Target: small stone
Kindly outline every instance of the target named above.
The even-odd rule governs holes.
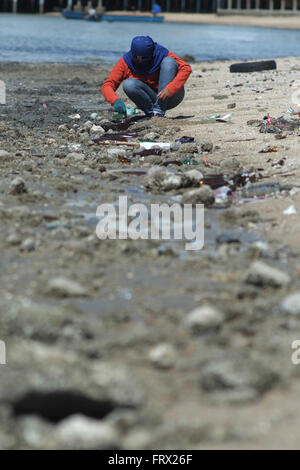
[[[201,333],[211,329],[215,329],[220,327],[224,321],[224,314],[219,311],[215,308],[206,304],[205,306],[199,307],[195,309],[189,313],[186,319],[186,323],[193,333]]]
[[[68,132],[69,130],[69,126],[67,124],[63,124],[58,126],[58,131],[61,132]]]
[[[299,315],[300,313],[300,292],[296,292],[294,293],[289,295],[282,301],[281,306],[281,310],[287,313],[295,315]]]
[[[197,144],[198,146],[198,151],[201,152],[208,152],[206,153],[212,152],[213,148],[213,143],[209,142],[201,142]]]
[[[161,135],[155,132],[150,132],[146,134],[143,137],[144,140],[153,141],[157,140],[160,136]]]
[[[191,143],[185,143],[181,144],[179,151],[182,154],[189,155],[191,154],[198,153],[198,147],[197,143],[193,143],[195,142]]]
[[[213,190],[207,185],[202,185],[201,188],[193,190],[188,191],[184,193],[181,200],[181,204],[203,204],[206,206],[210,206],[214,204],[215,198]]]
[[[30,252],[35,250],[35,243],[33,239],[31,238],[27,238],[22,242],[21,247],[20,246],[21,251],[25,251]]]
[[[68,158],[75,161],[83,161],[85,159],[85,155],[82,153],[74,152],[70,152],[72,153],[67,154],[67,158]]]
[[[282,287],[287,285],[291,282],[290,276],[286,273],[277,268],[272,267],[268,265],[261,261],[254,261],[251,265],[245,278],[245,283],[253,284],[262,287],[266,286],[275,287]]]
[[[6,240],[8,244],[15,246],[19,245],[21,243],[21,239],[20,238],[16,233],[14,233],[10,234],[7,238],[7,240]]]
[[[247,356],[236,354],[226,357],[218,355],[210,360],[204,368],[202,374],[200,382],[204,391],[216,394],[221,401],[244,401],[253,400],[268,390],[277,382],[279,377],[273,371],[266,368],[258,362],[254,361]]]
[[[64,278],[57,278],[51,280],[48,285],[47,293],[59,297],[78,297],[87,295],[87,290],[80,284],[74,281]]]
[[[166,369],[170,368],[174,365],[176,357],[176,352],[174,348],[171,344],[166,343],[162,343],[154,347],[149,353],[149,358],[152,363],[156,366],[160,368]]]
[[[112,424],[103,422],[80,415],[72,415],[59,423],[54,431],[55,435],[55,440],[58,440],[59,445],[68,449],[95,449],[99,450],[110,449],[115,449],[119,448],[119,435],[116,429]]]
[[[93,123],[91,121],[87,121],[83,124],[83,128],[86,130],[90,130],[93,126]]]
[[[11,154],[8,152],[4,150],[0,150],[0,161],[5,161],[10,159],[11,158]]]
[[[113,148],[107,149],[107,155],[110,157],[114,157],[125,156],[127,151],[119,147],[117,148]]]
[[[9,194],[16,195],[22,194],[28,192],[26,187],[25,182],[21,177],[16,177],[11,183],[9,189]]]
[[[180,142],[172,142],[170,146],[170,151],[171,151],[175,152],[179,150],[181,146]]]
[[[92,125],[91,129],[90,127],[90,132],[93,133],[104,134],[105,132],[105,131],[102,126]]]
[[[203,175],[199,170],[193,169],[194,170],[190,170],[186,172],[185,171],[185,175],[194,183],[198,185],[199,185],[201,180],[203,179]]]

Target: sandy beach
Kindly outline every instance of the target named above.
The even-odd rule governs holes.
[[[266,27],[284,29],[300,29],[300,15],[289,14],[281,15],[273,15],[275,16],[261,14],[245,15],[229,15],[197,13],[178,13],[162,12],[166,22],[194,23],[201,24],[214,24],[225,25],[248,26]],[[128,12],[121,11],[111,11],[105,13],[109,14],[128,14]],[[136,14],[146,14],[144,12]]]
[[[0,73],[7,86],[7,104],[0,106],[0,220],[1,274],[0,339],[6,343],[7,363],[1,367],[0,412],[0,447],[4,449],[87,449],[299,449],[300,414],[299,409],[300,367],[291,362],[292,342],[300,338],[299,301],[290,295],[300,295],[300,210],[299,115],[285,112],[291,107],[296,114],[300,58],[277,59],[277,70],[240,74],[229,73],[230,62],[191,63],[193,72],[186,86],[186,97],[179,107],[167,112],[166,117],[131,124],[125,132],[133,132],[133,140],[140,138],[172,144],[170,152],[142,157],[126,146],[96,144],[91,140],[113,126],[111,108],[100,95],[100,87],[111,68],[94,63],[80,65],[1,63]],[[99,240],[95,234],[97,205],[117,201],[120,195],[128,196],[130,203],[201,202],[205,205],[205,245],[201,252],[185,252],[182,241],[140,240]],[[225,177],[228,196],[205,183]],[[182,135],[195,138],[193,143],[174,144]],[[280,115],[287,121],[286,127],[274,129]],[[209,117],[230,114],[226,123]],[[272,124],[263,119],[269,113]]]

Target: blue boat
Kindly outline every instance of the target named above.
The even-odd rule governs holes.
[[[95,15],[83,14],[85,13],[69,10],[65,9],[61,11],[61,12],[64,17],[68,19],[82,20],[93,21],[101,21],[101,15]]]
[[[139,15],[104,15],[106,14],[102,15],[102,21],[107,21],[111,22],[116,21],[120,21],[139,22],[160,22],[158,23],[164,22],[164,17],[162,16]]]

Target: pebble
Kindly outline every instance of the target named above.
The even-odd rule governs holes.
[[[126,150],[123,149],[118,147],[119,148],[113,148],[107,149],[107,154],[109,157],[113,157],[124,156],[126,155]]]
[[[174,348],[171,344],[165,343],[161,343],[150,350],[149,354],[149,358],[152,363],[159,368],[166,369],[170,368],[175,365],[176,356],[176,352]]]
[[[188,191],[184,193],[181,200],[181,204],[203,204],[206,206],[210,206],[214,204],[215,198],[213,190],[207,185],[202,185],[201,188]]]
[[[289,313],[295,315],[299,315],[300,313],[300,292],[295,292],[285,297],[281,304],[281,310],[285,312],[285,313]]]
[[[185,171],[185,175],[194,183],[198,185],[199,185],[200,180],[202,180],[204,176],[203,175],[199,170],[193,169],[194,170],[190,170],[186,172]]]
[[[200,152],[212,152],[213,148],[213,143],[209,142],[201,142],[197,144],[199,153]]]
[[[219,328],[223,324],[224,320],[224,314],[215,308],[209,305],[205,305],[195,309],[189,313],[186,319],[186,323],[187,325],[193,333],[199,333],[203,332],[207,330]]]
[[[105,132],[105,131],[102,126],[92,125],[91,129],[90,127],[90,132],[93,133],[104,134]]]
[[[7,243],[14,246],[19,245],[21,243],[21,239],[20,238],[16,233],[11,233],[7,238]]]
[[[254,261],[251,265],[246,275],[245,280],[246,283],[253,284],[262,287],[266,286],[275,287],[281,287],[285,286],[289,284],[291,280],[289,275],[281,270],[277,268],[272,267],[261,261]]]
[[[87,296],[87,290],[80,284],[74,281],[61,277],[59,278],[53,279],[49,281],[48,286],[47,293],[54,295],[58,297],[72,297]]]
[[[119,435],[116,429],[112,424],[103,422],[81,415],[72,415],[59,423],[54,431],[55,435],[55,441],[56,439],[61,447],[69,449],[94,449],[101,450],[114,448],[115,449],[119,448]]]
[[[9,189],[9,194],[16,195],[22,194],[28,192],[26,187],[25,182],[21,177],[16,177],[11,183]]]
[[[270,388],[277,382],[278,378],[277,374],[247,356],[236,354],[232,354],[232,356],[224,357],[220,355],[210,360],[203,370],[200,381],[202,387],[204,391],[212,393],[219,393],[219,399],[223,401],[225,400],[234,401],[246,401],[254,399],[261,395]]]
[[[11,156],[10,153],[4,150],[0,150],[0,161],[3,160],[1,161],[9,160]]]
[[[35,243],[33,239],[31,238],[27,238],[22,242],[21,247],[20,246],[21,251],[25,251],[30,252],[35,250]]]
[[[67,154],[67,158],[77,161],[83,161],[85,159],[85,155],[82,153],[74,152],[70,152],[72,153]]]

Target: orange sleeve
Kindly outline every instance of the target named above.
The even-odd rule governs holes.
[[[101,91],[103,96],[109,103],[113,105],[116,100],[121,98],[115,93],[122,81],[128,77],[128,67],[123,58],[121,58],[117,63],[108,77],[102,86]]]
[[[172,95],[176,94],[184,85],[192,71],[191,67],[182,59],[172,52],[169,52],[168,57],[171,57],[175,59],[178,65],[178,70],[177,74],[173,80],[168,84],[166,88],[169,90]]]

